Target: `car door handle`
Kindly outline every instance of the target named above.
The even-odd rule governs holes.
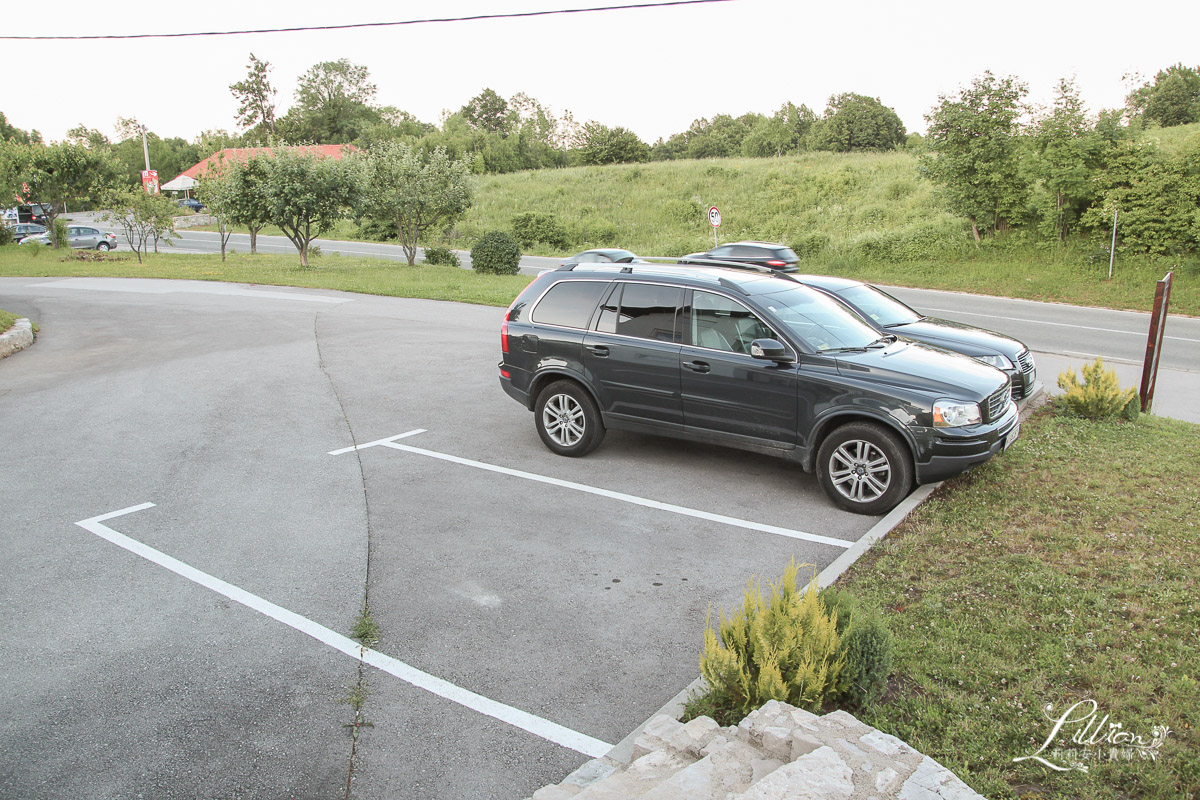
[[[681,366],[698,373],[707,373],[711,371],[711,367],[709,363],[697,360],[695,361],[687,362],[683,362]]]
[[[608,346],[596,345],[587,345],[586,349],[590,352],[598,357],[607,357],[610,353]]]

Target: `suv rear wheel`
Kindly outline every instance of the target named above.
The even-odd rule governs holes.
[[[572,381],[562,380],[549,384],[538,396],[535,407],[535,420],[538,433],[547,448],[560,455],[572,457],[583,456],[595,449],[602,441],[606,432],[598,409],[591,397],[580,385]]]
[[[839,506],[852,512],[871,515],[884,513],[899,503],[908,493],[913,481],[913,465],[908,449],[895,435],[880,425],[864,422],[845,424],[828,435],[819,448],[816,469],[818,480],[826,494]]]

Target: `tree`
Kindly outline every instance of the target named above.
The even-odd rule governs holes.
[[[1055,233],[1061,242],[1090,202],[1092,194],[1091,179],[1102,143],[1098,135],[1088,127],[1083,104],[1073,80],[1063,79],[1058,84],[1053,110],[1036,121],[1032,141],[1035,158],[1031,161],[1032,173],[1039,181],[1046,194],[1042,212],[1044,226]]]
[[[109,191],[103,202],[108,209],[105,219],[120,226],[127,242],[141,264],[143,254],[148,252],[152,242],[156,253],[159,240],[166,240],[169,245],[174,234],[174,204],[162,194],[150,195],[140,187],[124,186]]]
[[[88,128],[81,123],[75,127],[67,131],[66,140],[71,143],[78,144],[93,150],[103,150],[111,148],[112,143],[100,130]]]
[[[1018,165],[1019,121],[1027,88],[1013,77],[998,78],[989,71],[978,77],[955,98],[941,95],[937,106],[925,117],[929,125],[927,140],[928,151],[920,160],[922,170],[940,189],[943,200],[950,212],[969,218],[976,242],[981,241],[979,225],[985,220],[993,232],[1004,228],[1023,205],[1026,190]]]
[[[36,130],[32,130],[27,132],[11,125],[4,114],[0,111],[0,143],[11,142],[18,144],[38,144],[42,143],[42,138],[40,133]]]
[[[1165,128],[1200,121],[1200,67],[1186,67],[1179,63],[1157,73],[1153,82],[1145,84],[1130,94],[1126,102],[1135,112],[1143,114],[1146,120],[1155,122]]]
[[[369,70],[364,66],[354,65],[347,59],[317,63],[300,77],[295,95],[296,103],[278,123],[278,133],[288,141],[295,143],[348,143],[363,139],[368,128],[381,120],[380,113],[371,105],[378,89],[369,80]]]
[[[343,217],[347,208],[356,204],[361,194],[358,165],[354,159],[336,159],[304,154],[296,149],[277,149],[269,155],[255,156],[263,168],[264,180],[263,190],[267,201],[268,219],[280,228],[298,250],[302,267],[308,268],[311,241],[327,231]]]
[[[852,93],[844,93],[830,97],[824,117],[812,128],[813,149],[846,152],[861,150],[883,150],[892,149],[904,143],[906,134],[905,127],[893,109],[883,106],[879,99]]]
[[[1103,200],[1093,204],[1082,217],[1082,225],[1105,237],[1112,224],[1114,208],[1120,211],[1118,236],[1123,245],[1135,251],[1159,254],[1194,252],[1200,244],[1200,146],[1193,144],[1177,154],[1163,154],[1153,143],[1131,141],[1123,144],[1095,176],[1095,186]]]
[[[507,135],[511,128],[508,103],[492,89],[486,87],[481,93],[470,100],[459,112],[472,128],[486,132]]]
[[[201,200],[217,224],[221,251],[221,261],[225,261],[228,242],[232,232],[231,223],[236,204],[235,190],[228,171],[213,171],[202,176],[195,190],[196,197]]]
[[[87,202],[99,195],[113,179],[114,169],[107,155],[74,143],[57,143],[49,145],[35,144],[9,145],[9,185],[3,193],[6,196],[18,195],[23,203],[42,205],[47,217],[47,226],[55,247],[59,246],[55,221],[65,209],[67,200],[79,203]]]
[[[264,162],[255,156],[245,161],[226,164],[220,170],[220,174],[228,181],[229,189],[224,198],[230,223],[247,227],[250,238],[250,254],[257,254],[257,235],[270,220],[270,198],[267,192],[266,167]]]
[[[593,120],[585,125],[579,155],[581,163],[588,165],[641,162],[649,161],[649,147],[633,132],[623,127],[609,128]]]
[[[778,157],[785,154],[798,152],[803,149],[805,138],[817,118],[814,113],[805,104],[798,107],[788,101],[770,118],[764,118],[754,125],[742,141],[742,155],[754,157]]]
[[[438,148],[426,156],[409,145],[394,141],[380,144],[362,156],[367,214],[373,218],[394,224],[409,265],[414,266],[419,239],[434,226],[449,226],[464,214],[472,202],[471,170],[466,160],[452,160],[444,148]]]
[[[244,80],[229,85],[229,88],[239,103],[235,118],[243,128],[252,128],[259,124],[268,135],[275,135],[275,107],[273,98],[277,91],[269,82],[266,74],[272,69],[269,63],[258,59],[251,52],[247,76]]]

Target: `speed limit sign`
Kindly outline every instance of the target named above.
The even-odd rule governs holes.
[[[714,228],[719,228],[721,225],[721,213],[718,207],[713,206],[708,209],[708,214],[710,225]]]

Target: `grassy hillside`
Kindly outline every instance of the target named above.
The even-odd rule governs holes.
[[[1156,283],[1169,269],[1177,269],[1171,310],[1200,316],[1200,260],[1118,254],[1113,279],[1109,281],[1107,243],[1080,239],[1063,245],[1017,233],[976,246],[966,223],[941,209],[931,184],[919,176],[916,156],[906,152],[867,154],[813,153],[778,159],[725,159],[545,170],[479,178],[474,206],[459,224],[452,245],[466,249],[486,230],[511,229],[513,217],[528,211],[555,215],[570,241],[566,248],[540,244],[525,249],[537,255],[565,255],[590,247],[619,246],[647,256],[677,256],[713,246],[706,208],[719,205],[724,218],[719,240],[760,239],[787,243],[802,257],[802,271],[853,277],[873,282],[1148,311]],[[1165,148],[1180,148],[1200,135],[1200,124],[1153,132]]]
[[[787,242],[805,256],[840,250],[887,230],[896,236],[918,236],[950,242],[960,238],[964,226],[935,206],[931,185],[918,178],[915,158],[905,152],[864,154],[813,153],[778,159],[715,159],[549,170],[483,177],[479,181],[474,206],[458,228],[464,239],[471,241],[488,229],[509,229],[513,216],[529,211],[555,214],[562,222],[573,249],[600,246],[621,246],[647,255],[676,256],[713,246],[706,210],[712,204],[722,208],[721,241],[751,238]],[[537,254],[561,255],[543,244]]]

